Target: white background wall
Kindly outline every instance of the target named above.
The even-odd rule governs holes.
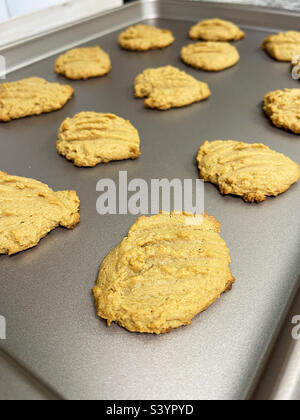
[[[62,1],[56,0],[37,0],[33,2],[26,0],[6,0],[8,2],[19,3],[26,3],[26,12],[28,13],[27,3],[33,3],[41,5],[42,2],[46,8],[39,10],[35,10],[31,13],[22,15],[18,15],[14,20],[7,19],[0,22],[0,48],[6,45],[41,33],[79,20],[93,15],[122,5],[124,0],[66,0]],[[44,3],[52,3],[52,7],[48,8]],[[0,0],[0,6],[3,5],[4,0]],[[17,12],[17,8],[13,9]],[[5,12],[4,8],[1,12]],[[56,5],[53,4],[55,1]]]
[[[45,7],[51,6],[56,4],[63,3],[70,0],[1,0],[1,3],[6,3],[9,15],[12,16],[16,16],[32,12],[41,9]]]
[[[0,0],[0,21],[1,21],[7,18],[8,17],[8,13],[6,5],[4,0]]]
[[[110,2],[112,8],[122,4],[124,0],[93,0],[95,1],[87,0],[0,0],[0,23],[8,19],[6,18],[19,16],[29,14],[36,11],[44,9],[51,6],[62,4],[74,3],[74,7],[71,8],[77,11],[82,8],[84,14],[86,14],[86,9],[89,8],[93,10],[101,11],[101,8],[108,9]]]

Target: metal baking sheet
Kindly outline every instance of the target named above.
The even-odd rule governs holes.
[[[75,189],[80,196],[82,223],[73,231],[58,229],[43,239],[38,247],[12,257],[0,256],[0,313],[7,319],[7,340],[0,342],[1,348],[61,397],[69,399],[243,399],[248,397],[270,350],[298,283],[300,269],[299,258],[300,224],[299,220],[300,184],[295,185],[286,194],[259,205],[248,205],[238,198],[221,196],[214,186],[207,184],[205,188],[205,209],[222,223],[222,235],[230,248],[232,259],[232,270],[237,281],[232,291],[194,320],[193,325],[161,336],[131,334],[116,325],[109,328],[97,317],[91,292],[102,260],[123,238],[137,217],[131,216],[99,216],[96,211],[96,184],[102,178],[118,179],[119,171],[128,171],[129,178],[197,179],[198,175],[195,159],[198,148],[205,139],[237,139],[255,142],[260,141],[300,162],[300,145],[298,136],[279,130],[272,126],[261,110],[263,95],[272,89],[298,87],[298,82],[291,78],[289,65],[273,61],[260,48],[261,41],[273,30],[296,28],[300,15],[245,7],[168,0],[138,2],[94,18],[6,49],[0,53],[6,55],[9,69],[23,67],[7,76],[8,81],[30,76],[41,76],[51,81],[67,82],[53,72],[54,53],[66,49],[72,44],[100,45],[111,54],[113,70],[107,77],[81,82],[69,82],[75,89],[75,97],[61,111],[0,125],[0,169],[21,176],[36,178],[47,183],[54,189]],[[58,127],[64,119],[82,110],[91,110],[115,113],[132,121],[141,134],[142,156],[137,160],[100,165],[93,169],[79,169],[56,154],[55,144]],[[190,42],[187,35],[192,22],[212,16],[233,19],[246,30],[247,38],[237,44],[242,59],[238,66],[217,74],[201,72],[185,66],[179,59],[180,48]],[[208,101],[185,108],[163,112],[146,110],[142,101],[133,98],[133,82],[136,75],[146,68],[167,65],[175,65],[209,84],[213,93]],[[168,28],[175,32],[176,42],[169,49],[140,54],[123,51],[117,45],[118,30],[133,22],[142,22]]]

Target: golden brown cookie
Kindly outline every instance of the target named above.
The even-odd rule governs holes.
[[[11,255],[26,250],[35,246],[51,231],[57,227],[62,226],[72,230],[80,221],[79,209],[80,201],[75,191],[63,191],[55,192],[45,184],[33,179],[12,176],[0,171],[0,254],[6,254]]]
[[[139,218],[130,230],[128,236],[106,257],[101,266],[96,286],[93,290],[99,317],[106,319],[109,326],[113,321],[132,332],[161,334],[182,326],[191,324],[194,317],[214,303],[223,293],[231,289],[234,281],[229,265],[231,261],[229,251],[224,241],[219,234],[220,230],[220,225],[213,216],[196,216],[180,213],[173,213]]]
[[[115,115],[92,112],[81,112],[73,117],[65,120],[60,127],[58,135],[57,148],[58,152],[69,160],[73,161],[76,166],[81,167],[93,167],[100,163],[107,163],[111,161],[129,159],[137,159],[140,155],[140,140],[138,132],[131,123]]]
[[[291,131],[296,134],[300,134],[300,89],[287,89],[283,90],[279,90],[271,92],[265,96],[264,101],[264,106],[263,108],[265,112],[270,118],[272,122],[276,127],[285,129]]]
[[[236,25],[229,21],[219,19],[215,18],[201,21],[197,24],[191,28],[189,34],[190,38],[197,40],[200,39],[208,41],[236,41],[241,39],[245,37],[245,33]]]
[[[230,44],[226,42],[198,42],[200,43],[192,44],[182,48],[181,55],[182,60],[187,64],[197,69],[208,71],[221,71],[231,67],[235,65],[239,62],[240,58],[238,51],[235,47]]]
[[[264,42],[263,41],[262,48],[268,52],[270,56],[279,61],[287,61],[291,62],[295,56],[300,56],[300,32],[292,31],[288,31],[290,32],[275,34],[277,35],[272,35],[268,36]]]
[[[150,69],[146,70],[135,79],[135,95],[139,98],[147,98],[145,101],[145,106],[162,110],[186,106],[196,102],[202,101],[210,96],[211,92],[207,84],[199,81],[186,73],[172,66],[168,66],[155,69]]]
[[[206,181],[217,184],[222,194],[231,194],[241,196],[247,202],[262,202],[269,196],[277,196],[286,191],[295,183],[300,179],[300,166],[287,157],[270,149],[266,146],[262,144],[251,144],[229,140],[227,141],[218,140],[210,142],[206,141],[200,148],[197,160],[200,171],[200,177]]]
[[[72,87],[67,85],[63,85],[56,83],[50,83],[41,78],[33,77],[14,82],[5,83],[0,86],[0,121],[8,122],[12,120],[34,115],[38,115],[61,109],[73,95],[74,91]]]
[[[144,25],[137,25],[129,28],[119,36],[119,43],[122,48],[127,50],[136,51],[145,51],[164,48],[172,44],[175,39],[171,31],[164,29],[160,29],[152,26]]]
[[[95,47],[73,49],[60,56],[55,63],[55,72],[73,80],[77,80],[103,76],[109,73],[111,69],[111,61],[109,56],[104,50],[97,46]]]

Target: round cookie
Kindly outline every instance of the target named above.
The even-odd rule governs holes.
[[[145,107],[154,108],[161,110],[167,110],[171,108],[176,108],[186,106],[196,102],[202,101],[210,96],[211,92],[207,84],[199,81],[186,73],[172,66],[168,66],[155,69],[147,69],[142,74],[138,75],[135,81],[135,95],[139,98],[147,98],[145,101]]]
[[[62,124],[59,130],[57,144],[57,149],[58,153],[70,160],[78,167],[93,167],[100,163],[107,163],[111,161],[130,159],[137,159],[140,155],[140,140],[138,132],[129,121],[112,114],[107,114],[92,112],[81,112],[72,118],[68,118]]]
[[[62,226],[69,229],[73,229],[80,221],[79,209],[80,201],[75,191],[63,191],[55,192],[46,185],[33,179],[12,176],[0,171],[0,194],[1,198],[0,217],[0,254],[6,254],[11,255],[26,250],[35,246],[52,230],[59,226]]]
[[[218,186],[222,194],[231,194],[240,196],[247,202],[262,202],[269,196],[277,196],[286,191],[295,183],[300,179],[300,166],[287,157],[270,149],[266,146],[262,144],[251,144],[230,140],[226,141],[219,140],[210,142],[206,141],[200,148],[197,159],[201,178]]]
[[[109,73],[111,69],[111,61],[109,56],[104,50],[97,46],[95,47],[73,49],[60,56],[56,61],[55,66],[55,72],[73,80],[85,79],[103,76]]]
[[[219,234],[221,225],[211,216],[194,216],[182,213],[173,213],[139,218],[130,230],[128,236],[106,257],[101,266],[96,286],[93,290],[99,317],[106,319],[109,326],[113,321],[132,332],[159,334],[168,332],[176,328],[190,324],[195,316],[209,307],[225,292],[231,290],[234,280],[229,265],[231,261],[229,251],[224,241]]]
[[[190,29],[189,35],[191,39],[198,40],[200,39],[208,41],[236,41],[241,39],[245,37],[245,33],[236,25],[232,22],[215,18],[201,21]]]
[[[285,33],[279,33],[275,35],[271,35],[266,38],[261,47],[266,50],[270,56],[279,61],[287,62],[286,61],[291,62],[296,56],[300,56],[300,32],[294,31],[290,31]]]
[[[192,44],[182,48],[181,55],[182,60],[187,64],[197,69],[208,71],[221,71],[226,69],[232,67],[238,63],[240,59],[240,55],[235,47],[226,42],[198,42],[200,43]]]
[[[172,44],[175,39],[171,31],[164,29],[160,29],[152,26],[142,25],[137,25],[129,28],[119,36],[119,45],[124,49],[132,51],[145,51],[164,48]]]
[[[39,115],[61,109],[71,98],[74,94],[74,90],[71,86],[48,82],[41,78],[33,77],[14,82],[4,83],[0,85],[0,121],[8,122],[14,119],[18,119],[34,115]]]
[[[283,128],[292,132],[296,134],[300,134],[300,89],[287,89],[283,90],[279,90],[271,92],[265,96],[264,101],[264,106],[263,108],[265,112],[269,117],[274,125],[279,128]]]

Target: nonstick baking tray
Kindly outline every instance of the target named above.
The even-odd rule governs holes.
[[[76,189],[81,200],[81,224],[72,231],[58,229],[50,234],[35,248],[11,257],[0,256],[0,313],[7,319],[7,340],[0,343],[2,349],[62,398],[75,399],[243,399],[248,397],[261,371],[298,284],[300,268],[299,259],[300,224],[299,218],[300,184],[294,185],[287,193],[258,205],[250,205],[235,197],[222,197],[213,185],[207,184],[205,188],[205,210],[222,222],[222,235],[230,248],[232,259],[232,270],[236,280],[233,290],[205,312],[196,317],[192,325],[161,336],[132,334],[114,324],[110,329],[97,317],[91,292],[102,260],[126,235],[137,217],[131,215],[99,216],[96,210],[96,184],[102,177],[118,181],[119,171],[128,171],[128,179],[139,178],[197,179],[198,173],[195,161],[197,151],[204,140],[233,139],[255,142],[260,141],[300,162],[299,136],[274,128],[262,112],[262,97],[271,90],[298,87],[298,82],[292,79],[289,65],[275,62],[259,47],[269,32],[298,28],[300,14],[244,7],[181,1],[152,1],[146,0],[112,11],[7,48],[0,53],[6,57],[10,81],[30,76],[40,76],[49,80],[72,84],[76,95],[61,111],[0,125],[0,169],[13,174],[39,179],[57,190]],[[115,113],[130,120],[139,129],[143,154],[138,160],[112,163],[91,169],[79,169],[57,154],[55,146],[58,127],[64,119],[84,110]],[[241,63],[235,67],[220,73],[205,73],[185,66],[180,60],[180,47],[189,43],[188,31],[192,23],[200,19],[216,16],[233,20],[245,29],[247,38],[235,44],[241,53]],[[133,81],[137,74],[149,67],[158,67],[168,64],[177,66],[210,85],[213,94],[209,100],[186,108],[161,112],[145,109],[142,101],[133,97]],[[59,52],[78,44],[92,45],[99,44],[111,54],[113,69],[107,77],[71,83],[53,72],[54,60]],[[118,47],[117,39],[120,29],[136,21],[171,29],[177,38],[175,44],[164,50],[145,53],[125,52]]]

